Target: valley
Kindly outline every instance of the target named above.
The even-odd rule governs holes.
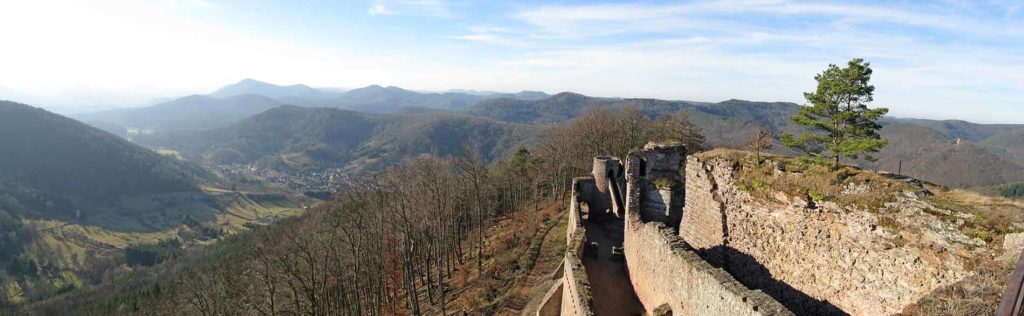
[[[294,316],[305,315],[514,315],[559,316],[1024,315],[1024,110],[1024,3],[1005,1],[630,0],[544,1],[363,0],[359,1],[95,0],[0,1],[0,315]]]
[[[488,161],[507,156],[517,148],[535,146],[544,131],[595,109],[635,109],[650,119],[684,111],[713,147],[745,149],[748,135],[760,127],[776,134],[795,130],[787,118],[798,111],[799,105],[790,103],[731,100],[716,103],[624,98],[600,98],[571,93],[513,98],[506,94],[492,94],[461,107],[433,106],[436,95],[410,92],[396,89],[357,89],[346,92],[371,100],[392,100],[394,91],[404,91],[398,106],[385,110],[365,112],[348,110],[344,103],[332,103],[329,108],[298,106],[265,107],[263,102],[237,114],[253,116],[206,130],[170,130],[132,137],[134,142],[153,148],[173,149],[193,161],[213,165],[254,164],[257,169],[299,171],[340,169],[341,174],[350,175],[379,170],[406,157],[424,154],[453,155],[467,148],[481,155]],[[862,167],[893,172],[901,171],[908,175],[943,185],[981,190],[992,185],[1024,182],[1024,149],[1013,141],[1024,129],[1024,125],[1000,124],[979,124],[961,121],[884,118],[881,133],[895,145],[885,147],[876,161],[847,161]],[[273,91],[278,98],[288,96],[286,87],[260,83],[261,89]],[[776,141],[772,153],[788,155],[797,154]],[[127,125],[146,126],[145,119]],[[263,90],[249,89],[238,92],[255,93]],[[220,90],[234,91],[233,85]],[[232,99],[230,94],[214,94]]]
[[[0,102],[0,140],[8,150],[0,159],[0,213],[5,222],[0,278],[5,294],[0,299],[5,305],[31,302],[103,282],[110,275],[117,275],[138,265],[130,261],[125,251],[132,247],[145,247],[172,240],[184,249],[211,244],[223,237],[299,214],[318,201],[293,190],[274,188],[256,179],[243,177],[225,178],[212,169],[207,169],[174,156],[172,151],[160,154],[133,144],[116,136],[46,111],[11,102]],[[236,190],[240,183],[244,190]]]
[[[119,230],[88,225],[88,220],[26,220],[24,224],[41,234],[27,253],[53,252],[62,254],[52,260],[70,271],[78,271],[105,254],[116,256],[126,248],[141,244],[159,248],[169,240],[184,240],[183,251],[153,266],[112,264],[111,276],[57,277],[61,298],[19,299],[34,310],[47,311],[90,302],[81,309],[101,314],[136,306],[162,313],[203,310],[300,311],[383,308],[390,313],[435,313],[459,311],[492,315],[550,310],[560,275],[558,262],[569,248],[562,242],[572,221],[565,219],[567,180],[592,166],[580,157],[606,152],[627,152],[647,139],[686,137],[698,129],[707,139],[693,138],[690,147],[740,147],[742,131],[759,127],[782,131],[794,128],[785,122],[792,105],[729,101],[718,105],[650,100],[613,100],[561,94],[538,101],[497,100],[534,108],[535,115],[496,115],[490,102],[468,111],[409,114],[364,113],[328,108],[278,107],[223,128],[155,134],[133,140],[163,152],[165,158],[202,167],[208,178],[196,194],[168,194],[124,200],[124,204],[161,211],[142,216],[136,224],[122,220]],[[983,145],[948,143],[952,132],[927,127],[932,121],[908,123],[888,119],[881,131],[897,146],[881,151],[879,166],[902,160],[905,173],[927,174],[928,170],[913,168],[917,161],[934,165],[959,164],[952,154]],[[980,221],[961,231],[959,242],[973,245],[986,256],[999,253],[998,241],[1020,229],[1005,224],[1023,222],[1010,210],[1015,204],[969,193],[944,193],[927,201],[958,211],[969,200]],[[317,306],[322,294],[304,293],[298,288],[283,290],[301,297],[299,303],[276,303],[278,294],[264,292],[291,282],[337,287],[352,305]],[[819,189],[814,181],[812,196],[846,205],[878,205],[866,195],[848,196],[830,184]],[[903,135],[949,153],[949,159],[913,160],[921,154],[906,155]],[[936,294],[912,308],[934,309],[945,304],[982,304],[955,294]],[[443,232],[435,236],[413,233],[406,237],[432,246],[427,252],[415,252],[403,246],[398,228]],[[935,180],[969,188],[979,183],[954,182],[985,175],[986,170],[964,168],[964,174]],[[321,259],[331,263],[307,276],[289,274],[297,263]],[[353,227],[364,220],[394,228],[366,231],[376,237],[355,238]],[[246,282],[248,296],[258,299],[250,307],[230,291],[232,282]],[[360,292],[329,280],[332,274],[380,291]],[[765,178],[745,184],[754,190],[790,185]],[[1000,162],[1003,177],[988,184],[1015,181],[1012,163]],[[997,262],[960,253],[985,265],[984,273],[1003,273]],[[344,271],[343,266],[368,264],[363,276]],[[1004,157],[984,149],[966,153],[974,157],[989,155],[997,162]],[[413,269],[425,279],[403,282],[404,269]],[[984,304],[990,304],[994,280],[986,279]],[[239,274],[255,275],[255,279],[233,280],[217,276]],[[22,282],[8,284],[8,293],[20,293]],[[386,250],[378,259],[365,251],[378,248]],[[663,117],[674,112],[686,115],[675,121]],[[636,132],[637,138],[619,139],[615,135]],[[303,259],[295,255],[318,253],[325,255]],[[133,279],[110,284],[108,277]],[[410,208],[408,203],[420,203],[426,207]],[[946,192],[940,187],[928,187],[933,192]],[[373,259],[391,263],[378,267]],[[205,299],[213,306],[195,305]],[[390,208],[400,213],[379,213]]]
[[[65,202],[42,201],[16,215],[25,236],[8,267],[31,265],[5,281],[7,303],[47,310],[86,299],[100,299],[104,304],[87,307],[95,312],[139,304],[152,307],[198,294],[178,281],[163,282],[158,279],[197,280],[195,273],[229,273],[230,267],[194,265],[205,257],[233,253],[230,260],[249,263],[262,253],[250,251],[260,243],[279,243],[280,233],[296,238],[320,238],[282,233],[303,227],[322,233],[311,221],[336,214],[356,190],[394,189],[398,182],[376,182],[410,172],[407,177],[429,174],[430,164],[455,164],[459,173],[490,168],[487,187],[512,189],[513,195],[486,190],[502,216],[484,221],[465,206],[437,209],[464,213],[467,221],[456,225],[463,254],[447,258],[461,263],[443,264],[445,278],[458,278],[453,292],[442,306],[429,292],[421,299],[434,302],[420,312],[454,309],[492,313],[507,313],[543,309],[555,283],[553,265],[565,250],[553,236],[564,235],[566,220],[558,216],[566,178],[590,167],[563,160],[603,152],[624,152],[644,140],[701,135],[686,144],[693,148],[744,148],[747,135],[759,128],[779,133],[796,129],[787,120],[798,108],[796,104],[738,101],[707,103],[645,99],[609,99],[565,93],[534,100],[500,98],[485,100],[460,110],[400,111],[393,113],[367,113],[343,109],[290,106],[272,107],[221,127],[187,130],[165,130],[121,136],[152,149],[154,162],[185,170],[181,186],[164,191],[143,191],[94,203],[61,192]],[[907,174],[940,184],[992,193],[991,186],[1024,181],[1012,149],[992,144],[1022,127],[1009,125],[995,127],[964,122],[944,124],[926,120],[885,119],[882,134],[894,144],[881,151],[877,162],[849,161],[866,167]],[[110,278],[139,278],[128,290],[170,286],[170,298],[152,292],[123,301],[108,296],[127,294],[109,285]],[[530,227],[512,224],[503,218],[524,216],[536,225],[563,232],[533,236]],[[529,174],[531,181],[504,182],[512,172]],[[485,244],[473,244],[474,230],[487,229]],[[975,230],[971,234],[999,234],[1009,230]],[[618,140],[616,134],[637,132],[637,138]],[[783,146],[775,146],[773,154],[795,154]],[[481,250],[479,267],[474,267],[473,248]],[[462,200],[477,190],[460,186]],[[58,211],[77,206],[73,215]],[[144,125],[144,121],[127,121],[128,125]]]

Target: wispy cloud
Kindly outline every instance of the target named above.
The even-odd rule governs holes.
[[[376,4],[372,4],[370,8],[368,9],[368,13],[375,16],[378,15],[395,15],[398,13],[394,11],[393,11],[386,6],[380,3],[374,3]]]
[[[437,17],[449,17],[453,16],[452,11],[450,10],[447,2],[439,0],[376,0],[371,5],[367,12],[371,15],[419,15]]]
[[[497,36],[493,34],[487,33],[474,33],[470,34],[460,35],[455,35],[449,36],[449,38],[467,41],[484,42],[496,42],[499,40]]]
[[[170,4],[176,4],[181,3],[197,7],[206,8],[215,8],[216,6],[215,4],[207,0],[166,0]]]
[[[954,111],[934,111],[935,107],[945,109],[955,108],[973,96],[993,106],[1020,105],[1024,83],[1024,25],[1020,19],[992,18],[1013,15],[1018,5],[1011,3],[984,3],[972,1],[958,3],[965,8],[951,9],[949,5],[903,3],[880,5],[837,3],[814,3],[782,0],[752,1],[726,1],[667,4],[621,4],[548,5],[526,8],[512,14],[511,18],[524,24],[517,34],[534,41],[534,48],[517,57],[506,59],[504,64],[595,78],[636,76],[647,85],[643,90],[652,91],[660,78],[675,85],[674,92],[692,91],[695,98],[704,100],[728,97],[783,100],[801,102],[800,93],[812,86],[811,76],[828,63],[841,63],[852,57],[864,57],[875,63],[879,103],[893,107],[895,115],[914,116],[948,115]],[[962,118],[990,121],[989,114],[963,114]],[[607,92],[619,90],[615,84],[595,84]]]
[[[446,36],[447,38],[457,40],[505,47],[519,49],[534,49],[540,42],[535,39],[529,38],[528,34],[520,30],[505,27],[476,25],[478,26],[471,26],[466,29],[467,33],[462,33]]]
[[[161,1],[97,0],[86,4],[72,0],[40,0],[36,1],[0,1],[0,37],[12,47],[0,61],[0,85],[35,95],[56,95],[70,91],[158,91],[167,94],[195,93],[246,77],[329,86],[357,86],[380,83],[426,90],[469,89],[507,91],[528,89],[577,92],[593,95],[718,101],[731,98],[802,102],[802,92],[814,88],[813,75],[830,63],[843,63],[853,57],[865,57],[875,66],[876,104],[892,108],[893,115],[993,121],[1024,122],[1020,110],[1024,96],[1024,18],[1019,0],[896,1],[879,4],[864,1],[740,0],[629,2],[566,2],[556,5],[488,1],[378,0],[357,3],[329,1],[306,6],[278,2],[234,8],[238,3],[209,0],[165,0]],[[252,19],[260,13],[267,19]]]
[[[829,19],[861,24],[886,23],[934,28],[955,32],[962,32],[992,36],[1001,35],[1024,36],[1024,24],[1019,21],[992,21],[988,18],[977,18],[943,10],[923,11],[918,8],[903,8],[896,4],[887,6],[832,3],[809,3],[780,0],[750,1],[727,0],[717,1],[662,5],[636,4],[554,5],[524,9],[513,16],[550,33],[579,36],[601,36],[611,32],[656,31],[677,31],[681,29],[719,29],[723,26],[736,25],[729,17],[755,14],[785,17],[797,16]],[[1008,5],[1003,9],[1010,14],[1018,9],[1018,5]]]

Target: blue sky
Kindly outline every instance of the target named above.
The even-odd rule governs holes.
[[[40,1],[0,3],[0,34],[5,48],[0,51],[0,98],[23,100],[63,112],[145,104],[155,99],[209,91],[247,77],[274,83],[355,88],[375,83],[419,90],[471,89],[504,91],[539,90],[549,92],[572,91],[595,96],[646,97],[714,102],[734,98],[751,100],[803,102],[802,92],[814,89],[813,75],[832,63],[842,63],[856,56],[869,60],[875,69],[876,105],[889,107],[893,116],[970,120],[980,122],[1024,123],[1024,1],[955,1],[815,2],[780,0],[666,2],[515,2],[419,0],[325,1],[228,1],[206,0],[148,1]]]

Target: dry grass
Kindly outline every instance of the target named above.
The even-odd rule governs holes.
[[[757,199],[773,200],[776,193],[781,192],[791,198],[797,197],[816,202],[830,201],[842,206],[854,206],[860,209],[879,213],[886,203],[893,202],[900,193],[906,191],[916,191],[921,189],[898,179],[850,166],[842,166],[837,170],[832,170],[828,164],[801,158],[767,156],[764,163],[757,164],[752,153],[735,150],[718,149],[696,155],[703,159],[724,158],[739,164],[737,185]],[[1005,198],[987,196],[974,192],[943,187],[925,183],[924,188],[935,195],[921,198],[936,208],[967,214],[973,214],[974,218],[966,219],[959,229],[967,235],[988,242],[997,241],[1005,234],[1023,231],[1015,224],[1024,222],[1024,202]],[[960,218],[946,214],[932,213],[945,221],[955,222]],[[859,189],[850,190],[851,186]]]
[[[855,206],[860,209],[877,213],[879,227],[896,232],[920,229],[919,227],[903,227],[897,213],[886,211],[885,203],[894,201],[905,191],[917,191],[923,189],[899,179],[849,166],[842,166],[837,170],[832,170],[829,165],[805,159],[769,156],[765,163],[757,164],[751,153],[732,150],[716,150],[696,155],[703,159],[724,158],[736,163],[737,185],[757,199],[774,200],[777,192],[814,201],[830,201],[842,206]],[[955,223],[962,234],[985,241],[988,247],[997,251],[988,253],[1001,253],[1001,240],[1005,234],[1023,231],[1018,225],[1024,221],[1024,202],[1005,198],[987,196],[974,192],[943,187],[926,183],[923,187],[934,195],[919,198],[931,206],[922,210],[945,222]],[[1010,264],[997,261],[987,254],[974,252],[972,256],[962,258],[965,269],[974,273],[955,284],[936,290],[902,311],[908,315],[992,315],[1013,269]]]
[[[759,164],[753,154],[744,151],[717,149],[697,155],[702,159],[723,158],[740,164],[737,185],[756,198],[772,200],[777,192],[782,192],[791,198],[796,197],[816,202],[828,201],[836,203],[841,206],[855,206],[861,209],[872,211],[881,209],[885,203],[894,201],[899,192],[916,189],[912,185],[869,171],[862,170],[856,167],[844,165],[834,171],[829,164],[810,159],[763,155],[763,161]],[[861,190],[847,190],[851,187],[857,187]]]
[[[970,234],[980,235],[974,237],[983,237],[988,236],[987,241],[995,240],[998,236],[1023,231],[1014,224],[1024,221],[1024,202],[1004,198],[987,196],[973,192],[954,189],[935,189],[935,196],[927,198],[929,202],[938,207],[974,215],[973,219],[966,222],[962,229]]]
[[[994,261],[986,261],[974,269],[975,273],[968,277],[950,286],[939,289],[912,305],[905,308],[902,314],[907,315],[961,315],[965,316],[972,315],[993,315],[996,310],[996,306],[1005,287],[1012,269],[1008,265],[998,263]]]

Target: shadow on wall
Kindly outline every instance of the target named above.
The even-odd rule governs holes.
[[[761,290],[782,304],[797,315],[850,315],[828,301],[819,300],[797,289],[782,281],[775,279],[767,268],[758,262],[754,257],[727,246],[716,246],[711,248],[700,251],[700,255],[713,265],[724,269],[744,285],[751,289],[757,289]],[[720,258],[720,260],[711,260],[707,258]]]

